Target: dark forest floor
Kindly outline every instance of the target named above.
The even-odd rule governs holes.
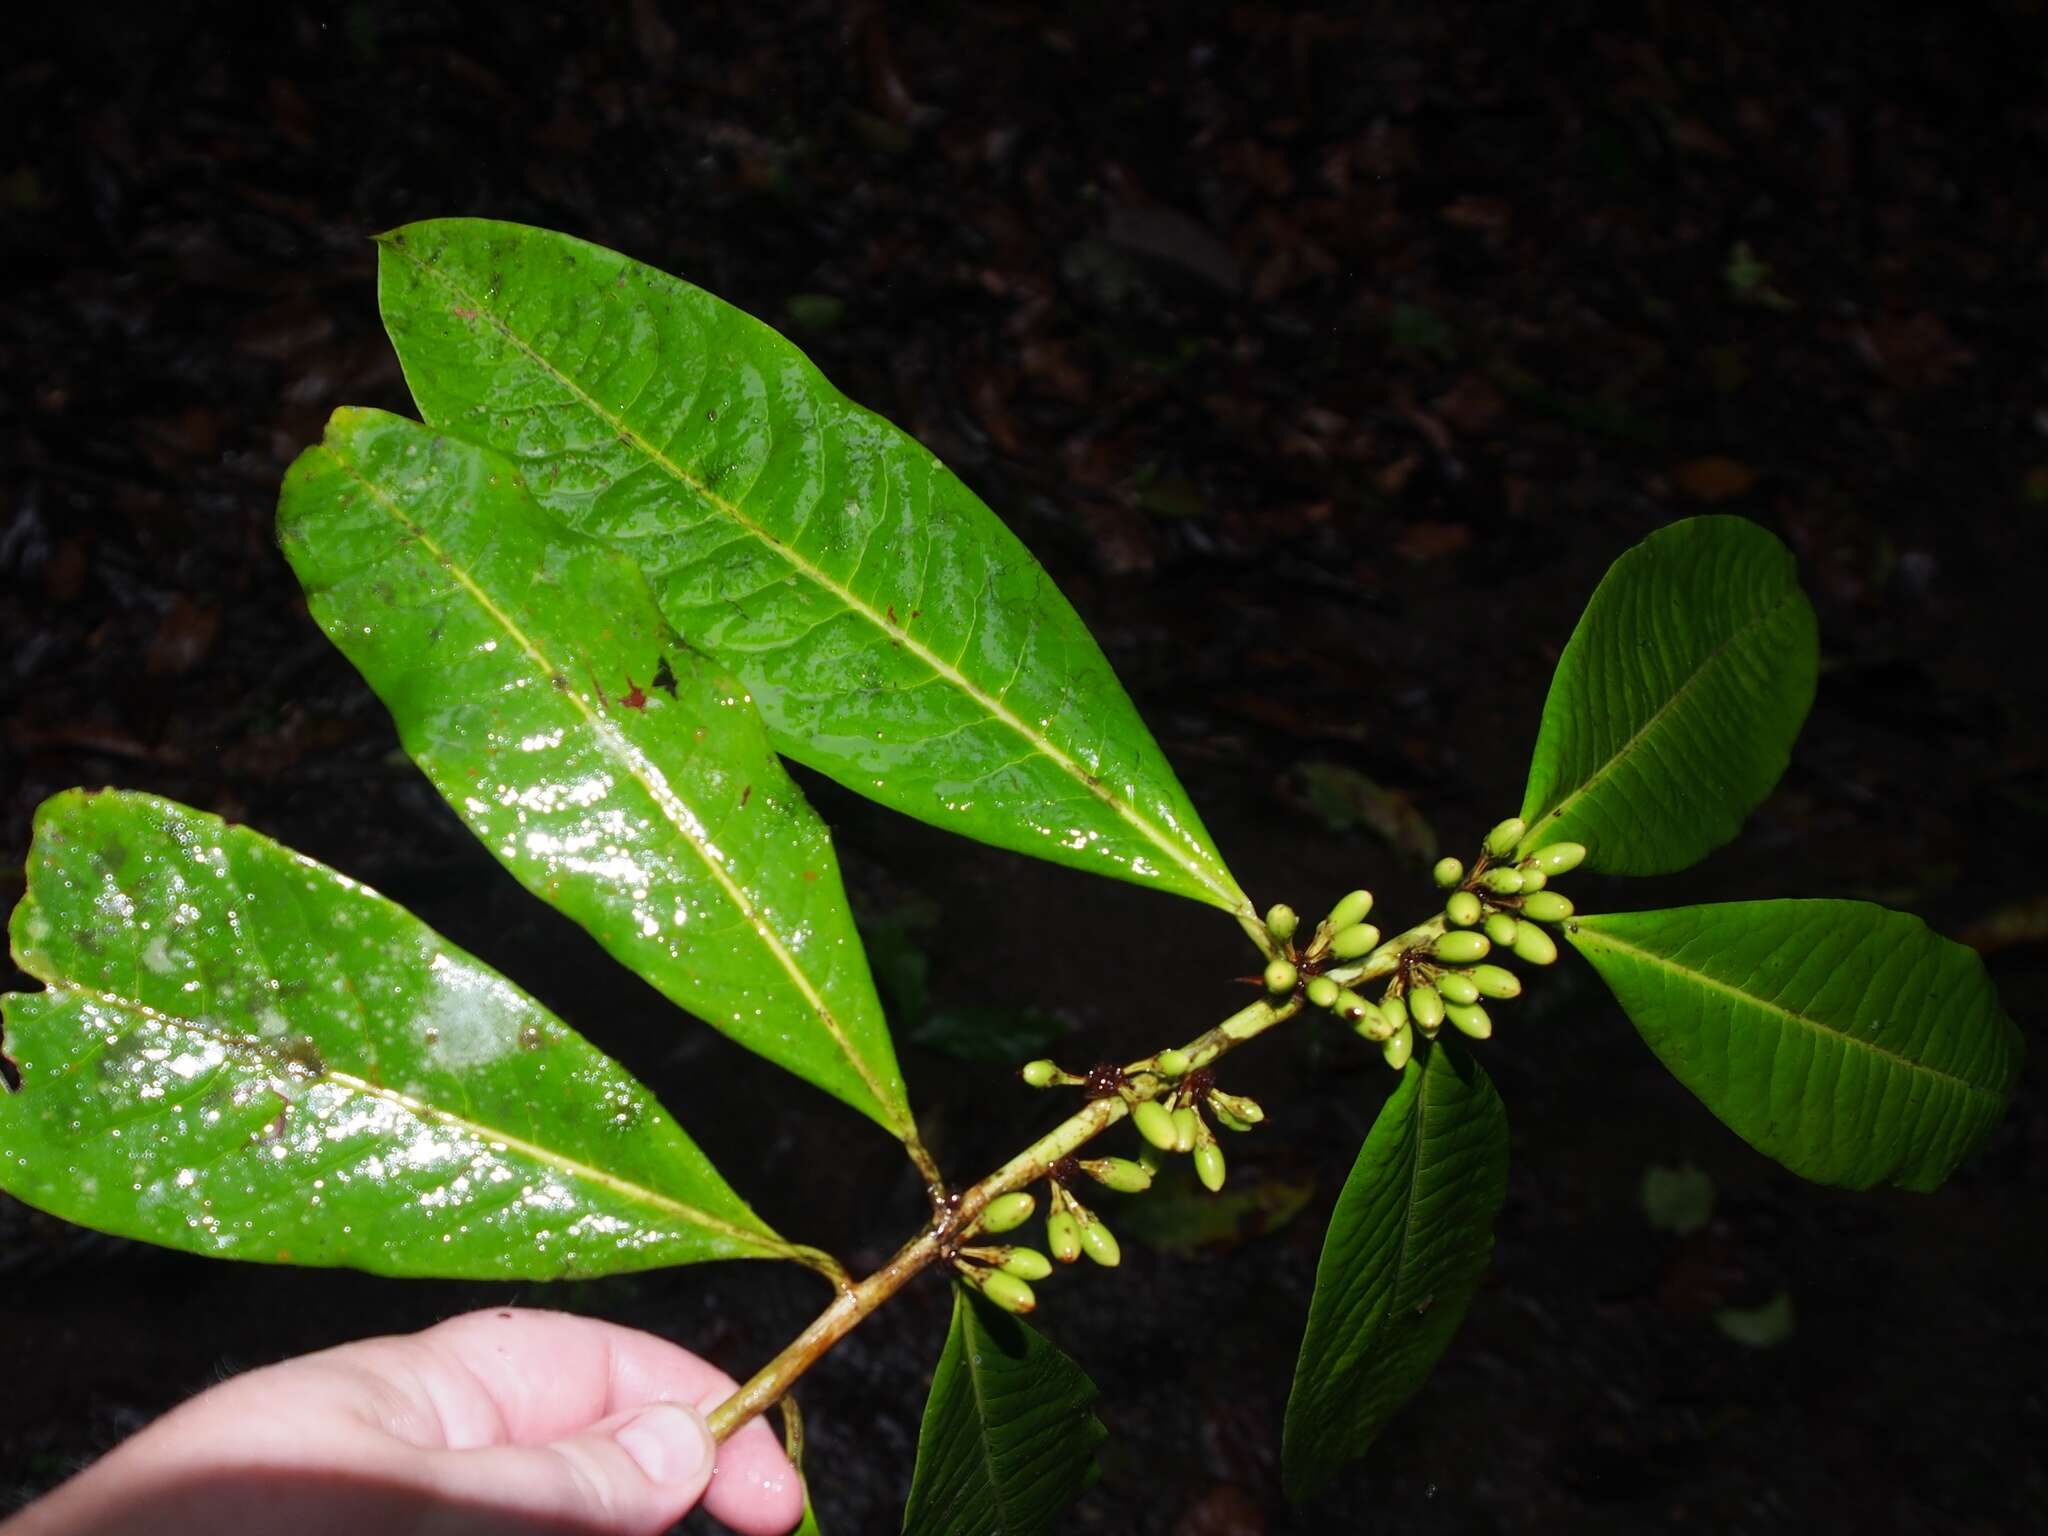
[[[1551,664],[1606,563],[1654,526],[1708,508],[1756,517],[1793,545],[1820,615],[1825,673],[1787,779],[1740,840],[1682,879],[1594,886],[1582,906],[1789,894],[1880,898],[1980,943],[2026,1032],[2048,994],[2048,676],[2038,639],[2048,497],[2048,96],[2039,0],[1933,7],[1544,7],[958,6],[884,18],[879,3],[739,7],[719,21],[649,3],[581,8],[279,4],[237,31],[202,4],[163,4],[119,26],[83,6],[16,23],[0,75],[0,869],[18,872],[36,802],[72,783],[148,788],[245,821],[384,890],[533,990],[649,1081],[771,1223],[866,1264],[917,1226],[919,1195],[887,1142],[663,1005],[499,873],[402,758],[384,712],[310,623],[269,531],[281,471],[339,403],[408,408],[373,305],[371,232],[427,215],[477,213],[564,228],[668,268],[788,330],[842,388],[922,438],[1011,522],[1090,621],[1253,897],[1311,909],[1363,881],[1392,913],[1424,910],[1428,845],[1461,853],[1515,804]],[[1343,1043],[1247,1053],[1242,1083],[1275,1112],[1233,1171],[1296,1218],[1176,1260],[1134,1244],[1118,1277],[1051,1286],[1042,1327],[1097,1379],[1111,1439],[1075,1526],[1104,1532],[2021,1531],[2048,1525],[2043,1232],[2048,1136],[2037,1072],[1987,1152],[1936,1198],[1804,1187],[1744,1147],[1662,1073],[1584,969],[1567,961],[1486,1050],[1516,1133],[1495,1269],[1441,1371],[1375,1453],[1322,1505],[1291,1514],[1277,1493],[1278,1424],[1323,1219],[1390,1076]],[[231,1267],[82,1235],[0,1200],[0,1509],[229,1369],[507,1299],[506,1289]],[[1235,1007],[1212,914],[958,843],[817,783],[859,907],[894,973],[900,1041],[919,965],[931,1010],[988,1002],[1062,1012],[1074,1058],[1133,1054]],[[894,1530],[947,1300],[930,1280],[854,1335],[802,1388],[823,1524],[834,1533]],[[823,1302],[813,1280],[732,1266],[519,1293],[665,1331],[745,1376]],[[1042,1125],[1042,1102],[914,1043],[904,1065],[940,1156],[958,1174],[993,1166]],[[1646,1167],[1687,1161],[1714,1178],[1714,1221],[1682,1241],[1650,1227],[1637,1197]],[[1714,1318],[1787,1292],[1797,1326],[1768,1350],[1734,1343]]]

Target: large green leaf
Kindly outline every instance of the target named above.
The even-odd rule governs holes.
[[[799,1255],[750,1211],[642,1086],[509,982],[370,889],[247,830],[149,795],[68,791],[42,806],[11,936],[16,961],[48,990],[5,996],[6,1051],[20,1071],[20,1090],[0,1093],[0,1186],[26,1203],[96,1229],[217,1256],[445,1277],[546,1279],[614,1273],[716,1258]]]
[[[1367,1137],[1335,1208],[1318,1267],[1308,1323],[1284,1420],[1283,1479],[1290,1499],[1300,1500],[1324,1486],[1346,1461],[1362,1455],[1428,1376],[1458,1327],[1487,1266],[1493,1246],[1492,1225],[1505,1195],[1508,1140],[1505,1112],[1489,1079],[1470,1056],[1445,1042],[1430,1047],[1410,1062]]]
[[[906,1536],[1043,1536],[1060,1528],[1064,1511],[1089,1480],[1094,1450],[1106,1433],[1090,1409],[1097,1389],[1073,1361],[1024,1324],[964,1286],[956,1286],[952,1324],[935,1373],[920,1433],[917,1460],[903,1527]]]
[[[1250,908],[1091,635],[1027,550],[956,477],[913,439],[839,394],[797,349],[762,323],[662,272],[565,235],[505,223],[460,219],[410,225],[381,239],[382,313],[423,418],[512,455],[541,499],[575,526],[629,552],[656,585],[664,612],[686,638],[746,681],[781,752],[894,809],[989,843],[1178,892],[1243,915]]]
[[[1860,902],[1779,900],[1575,918],[1565,926],[1569,941],[1596,967],[1662,1062],[1724,1122],[1760,1150],[1810,1180],[1859,1188],[1888,1180],[1919,1191],[1936,1188],[1983,1139],[2002,1115],[2024,1049],[1975,952],[1934,934],[1916,917]]]
[[[1793,556],[1772,534],[1738,517],[1691,518],[1657,531],[1617,560],[1602,580],[1559,660],[1544,710],[1521,813],[1530,828],[1523,851],[1566,840],[1585,844],[1590,868],[1643,876],[1682,869],[1729,840],[1779,779],[1813,696],[1818,665],[1815,618],[1797,582]]]
[[[287,474],[280,510],[281,537],[317,620],[390,708],[406,749],[495,856],[530,889],[581,923],[616,957],[713,1026],[910,1139],[915,1133],[887,1030],[846,901],[829,835],[775,756],[742,687],[673,636],[628,558],[562,527],[526,493],[517,470],[499,455],[385,413],[343,409]]]

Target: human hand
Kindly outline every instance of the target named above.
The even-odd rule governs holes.
[[[491,1536],[554,1533],[654,1536],[698,1504],[743,1536],[779,1536],[797,1524],[803,1509],[802,1485],[766,1424],[755,1421],[715,1447],[701,1415],[735,1390],[732,1379],[692,1354],[650,1335],[595,1320],[546,1311],[495,1309],[461,1316],[417,1334],[352,1343],[235,1377],[167,1414],[1,1528],[0,1536],[86,1536],[146,1530],[166,1536],[279,1531],[294,1536]]]

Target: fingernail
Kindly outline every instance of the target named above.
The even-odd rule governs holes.
[[[651,1482],[658,1484],[682,1482],[695,1478],[713,1455],[709,1434],[700,1417],[686,1406],[665,1403],[650,1405],[615,1431],[613,1436]]]

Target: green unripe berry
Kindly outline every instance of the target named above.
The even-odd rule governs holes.
[[[1557,948],[1550,935],[1534,924],[1523,924],[1512,947],[1515,954],[1526,962],[1537,965],[1548,965],[1554,962],[1557,956]]]
[[[1466,930],[1442,934],[1434,941],[1432,952],[1439,959],[1456,964],[1471,963],[1485,958],[1492,946],[1486,935],[1475,931]]]
[[[1080,1240],[1083,1251],[1096,1263],[1104,1267],[1116,1267],[1120,1262],[1120,1248],[1114,1236],[1107,1227],[1098,1220],[1092,1219],[1082,1224],[1080,1231]]]
[[[1362,1014],[1354,1024],[1354,1031],[1363,1038],[1376,1043],[1383,1042],[1396,1033],[1399,1026],[1380,1009],[1368,1001]]]
[[[1153,1176],[1137,1162],[1121,1158],[1083,1160],[1079,1166],[1098,1182],[1115,1191],[1128,1194],[1140,1193],[1150,1188]]]
[[[1540,867],[1531,864],[1523,866],[1520,872],[1523,880],[1522,891],[1528,893],[1543,890],[1547,884],[1549,878]]]
[[[1408,1022],[1409,1015],[1407,1006],[1401,994],[1390,990],[1383,996],[1378,1005],[1380,1011],[1396,1030]]]
[[[1498,1000],[1513,999],[1522,993],[1522,985],[1518,977],[1500,966],[1489,964],[1474,965],[1466,974],[1482,996]]]
[[[1466,1005],[1475,1004],[1479,996],[1478,988],[1468,975],[1462,972],[1450,972],[1437,977],[1436,986],[1447,1009],[1451,1004]]]
[[[1432,878],[1438,887],[1448,889],[1456,887],[1464,878],[1464,865],[1459,859],[1452,857],[1444,857],[1436,862],[1432,871]]]
[[[1488,834],[1485,843],[1487,852],[1495,857],[1503,857],[1512,852],[1522,840],[1527,830],[1526,824],[1521,817],[1511,817],[1497,824]]]
[[[1362,921],[1369,913],[1373,904],[1372,892],[1360,889],[1348,893],[1333,907],[1325,921],[1328,929],[1334,933],[1350,927]]]
[[[1026,1084],[1034,1088],[1044,1088],[1050,1086],[1065,1075],[1051,1059],[1038,1059],[1027,1063],[1020,1069],[1020,1075]]]
[[[1186,1074],[1191,1068],[1192,1062],[1187,1052],[1178,1048],[1169,1048],[1158,1053],[1154,1059],[1157,1071],[1162,1075],[1173,1078],[1177,1078]]]
[[[1445,913],[1448,922],[1457,927],[1468,928],[1480,921],[1483,909],[1478,897],[1469,891],[1458,891],[1447,899]]]
[[[998,1266],[1001,1271],[1025,1281],[1039,1281],[1048,1278],[1053,1272],[1052,1262],[1044,1254],[1033,1248],[1018,1246],[1004,1250],[1004,1256]]]
[[[1064,1209],[1056,1209],[1048,1216],[1046,1224],[1047,1244],[1053,1258],[1062,1263],[1073,1263],[1079,1258],[1081,1243],[1081,1224],[1072,1213]]]
[[[986,1272],[978,1276],[978,1287],[989,1300],[1005,1310],[1017,1314],[1026,1314],[1034,1310],[1036,1303],[1035,1295],[1027,1281],[1000,1270]]]
[[[1586,856],[1585,846],[1575,842],[1558,842],[1535,852],[1530,861],[1534,867],[1542,869],[1547,876],[1553,877],[1567,873],[1579,866]]]
[[[1193,1161],[1197,1176],[1204,1187],[1213,1193],[1220,1191],[1225,1181],[1225,1159],[1221,1148],[1212,1140],[1196,1148]]]
[[[1491,1019],[1483,1007],[1476,1005],[1454,1005],[1447,1005],[1446,1014],[1451,1023],[1461,1032],[1469,1037],[1482,1040],[1490,1038],[1492,1031]]]
[[[1143,1139],[1159,1150],[1169,1152],[1176,1150],[1177,1134],[1174,1127],[1172,1114],[1165,1105],[1155,1100],[1142,1100],[1133,1105],[1131,1116],[1134,1125]]]
[[[1366,955],[1379,943],[1380,935],[1378,928],[1371,924],[1360,922],[1336,932],[1330,942],[1330,952],[1339,959],[1354,959]]]
[[[1232,1130],[1241,1132],[1249,1130],[1265,1118],[1263,1108],[1254,1100],[1246,1096],[1231,1094],[1216,1090],[1208,1095],[1207,1104],[1219,1122]]]
[[[1557,922],[1569,917],[1574,910],[1572,902],[1563,894],[1544,891],[1524,897],[1521,910],[1526,917],[1546,922]]]
[[[1292,993],[1298,978],[1297,967],[1287,959],[1275,958],[1266,965],[1264,972],[1264,982],[1268,992],[1277,996]]]
[[[1495,912],[1488,915],[1485,921],[1484,930],[1490,941],[1497,945],[1512,945],[1518,926],[1514,918],[1502,912]]]
[[[1192,1107],[1184,1105],[1171,1112],[1171,1120],[1175,1138],[1172,1150],[1184,1154],[1192,1151],[1200,1138],[1200,1119]]]
[[[1332,1010],[1347,1023],[1355,1023],[1363,1018],[1366,1010],[1370,1005],[1362,995],[1349,988],[1342,988]]]
[[[1336,1003],[1340,993],[1340,989],[1337,983],[1326,976],[1319,975],[1307,982],[1306,995],[1310,1003],[1320,1008],[1330,1008]]]
[[[1428,985],[1412,985],[1405,996],[1410,1020],[1432,1037],[1444,1019],[1444,1004],[1438,989]]]
[[[979,1226],[980,1230],[992,1233],[1000,1233],[1015,1229],[1030,1217],[1036,1206],[1034,1195],[1024,1191],[1016,1191],[996,1197],[985,1209]]]
[[[1148,1145],[1141,1149],[1136,1162],[1147,1174],[1156,1178],[1164,1165],[1164,1154],[1161,1149]]]
[[[1284,943],[1292,938],[1298,927],[1298,919],[1294,909],[1283,903],[1272,906],[1266,915],[1266,926],[1269,933],[1277,942]]]
[[[1397,1071],[1404,1069],[1413,1054],[1414,1042],[1414,1030],[1405,1025],[1384,1042],[1382,1049],[1384,1059],[1389,1067]]]
[[[1524,875],[1517,869],[1506,866],[1497,866],[1486,871],[1480,878],[1483,886],[1495,894],[1510,895],[1519,893],[1524,887]]]

